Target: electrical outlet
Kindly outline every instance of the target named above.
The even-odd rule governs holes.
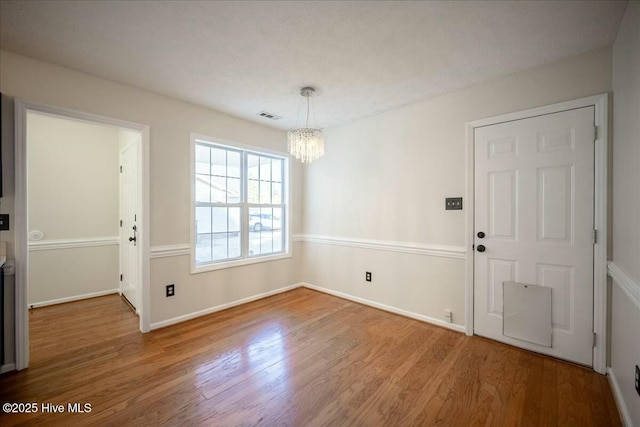
[[[452,314],[451,310],[447,309],[444,310],[444,315],[445,319],[448,323],[452,323]]]
[[[372,280],[372,273],[370,272],[366,272],[365,277],[365,278],[367,282],[371,282]]]
[[[462,210],[463,208],[462,199],[463,201],[462,197],[456,197],[454,198],[446,198],[445,201],[445,210]]]
[[[640,368],[637,364],[635,367],[635,388],[638,394],[639,396],[640,394]]]
[[[170,297],[175,295],[175,284],[171,284],[166,286],[166,297]]]

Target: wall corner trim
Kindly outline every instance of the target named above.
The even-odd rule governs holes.
[[[620,415],[622,419],[623,425],[627,426],[632,427],[633,425],[629,411],[623,398],[622,392],[615,374],[611,367],[607,367],[607,372],[609,380],[613,393],[616,404]]]
[[[613,280],[624,292],[635,306],[640,310],[640,282],[639,282],[619,267],[613,260],[608,263],[608,274]]]

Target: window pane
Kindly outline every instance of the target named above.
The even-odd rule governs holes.
[[[276,159],[272,159],[272,181],[277,182],[281,182],[282,180],[282,171],[283,161],[281,160]]]
[[[226,178],[214,176],[210,178],[212,183],[211,186],[211,202],[220,203],[227,203],[226,196],[227,191],[226,184]]]
[[[235,258],[240,257],[242,253],[241,246],[241,233],[229,233],[228,244],[228,258]]]
[[[248,203],[255,204],[259,203],[259,182],[255,180],[249,180],[248,183]]]
[[[261,254],[269,253],[273,252],[273,233],[270,231],[264,231],[260,233],[261,235]]]
[[[271,179],[271,159],[262,157],[260,159],[260,180],[263,181],[270,181]]]
[[[228,232],[241,232],[241,222],[240,218],[241,210],[240,208],[235,208],[231,207],[233,208],[228,208]]]
[[[273,211],[273,227],[271,227],[275,230],[279,230],[282,229],[282,222],[284,219],[282,216],[282,209],[280,208],[274,208]]]
[[[210,175],[210,148],[206,146],[201,145],[197,144],[195,148],[196,174],[205,174]]]
[[[232,177],[240,178],[241,176],[240,171],[241,173],[241,153],[233,151],[227,151],[227,176]]]
[[[227,207],[212,207],[213,214],[213,218],[212,222],[213,226],[213,233],[223,232],[227,232]]]
[[[241,258],[246,255],[257,256],[283,252],[284,248],[284,221],[287,213],[284,206],[284,168],[286,161],[280,158],[273,158],[268,154],[249,153],[242,150],[206,143],[196,142],[195,147],[195,223],[196,241],[194,250],[197,264]],[[243,251],[243,245],[248,241],[249,247]]]
[[[197,202],[210,202],[210,190],[211,192],[210,183],[210,177],[208,176],[197,174],[195,180],[195,196]]]
[[[249,230],[252,231],[260,231],[262,228],[262,220],[260,214],[260,208],[250,208],[249,211]]]
[[[212,175],[226,176],[226,155],[227,151],[223,149],[213,148],[211,151],[211,155]]]
[[[241,199],[241,192],[240,179],[234,178],[227,178],[227,203],[239,203]]]
[[[196,237],[196,249],[195,253],[196,259],[196,263],[200,263],[207,262],[211,260],[211,234],[198,234]]]
[[[251,230],[250,229],[249,236],[249,255],[258,255],[261,253],[260,250],[260,232],[255,232]]]
[[[259,179],[259,157],[251,154],[248,154],[247,158],[248,168],[248,179]]]
[[[269,182],[260,181],[260,204],[270,204],[271,202],[271,183]]]
[[[273,183],[272,186],[272,204],[281,204],[282,202],[282,198],[281,194],[282,184],[277,183]]]
[[[282,230],[274,230],[273,233],[273,252],[282,252],[283,250]]]
[[[228,258],[227,253],[227,245],[228,241],[226,232],[221,234],[214,234],[213,239],[212,260],[219,260]]]
[[[196,207],[196,234],[207,233],[211,233],[211,207]]]

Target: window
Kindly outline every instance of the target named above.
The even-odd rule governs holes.
[[[288,254],[288,228],[287,195],[288,157],[210,141],[204,138],[192,136],[194,167],[193,196],[194,200],[192,217],[194,221],[192,247],[194,272],[203,271],[281,257]]]

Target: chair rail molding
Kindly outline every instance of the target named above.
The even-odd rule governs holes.
[[[630,299],[639,310],[640,308],[640,282],[639,282],[619,267],[613,260],[608,263],[608,274],[613,280],[624,292]]]
[[[28,242],[29,251],[41,251],[63,249],[81,248],[118,245],[120,240],[118,236],[110,236],[106,237],[89,237],[69,239],[52,239]]]
[[[466,259],[466,251],[464,247],[460,246],[453,246],[407,242],[384,240],[365,239],[348,237],[319,235],[303,234],[293,235],[293,241],[299,241],[309,243],[350,247],[365,249],[388,251],[392,252],[412,254],[459,259]]]

